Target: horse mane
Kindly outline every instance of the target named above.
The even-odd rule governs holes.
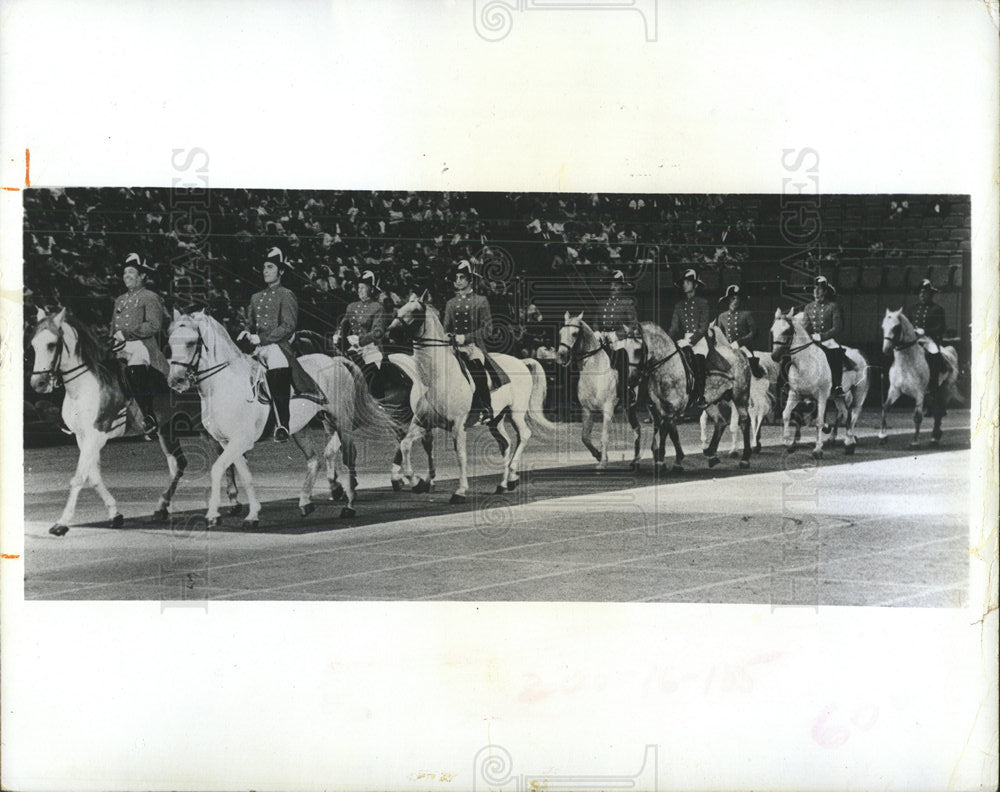
[[[664,353],[669,354],[676,345],[672,338],[658,325],[652,322],[642,322],[640,325],[644,339],[651,354]]]
[[[67,308],[63,321],[73,329],[77,336],[76,347],[72,351],[98,378],[103,386],[112,386],[115,382],[115,375],[109,363],[106,346],[100,342],[91,328],[84,324]]]
[[[914,327],[912,323],[909,319],[905,314],[901,308],[896,314],[897,314],[900,324],[902,327],[904,332],[914,332]]]
[[[170,323],[168,330],[168,337],[179,327],[192,327],[197,328],[198,322],[205,322],[213,331],[214,336],[218,343],[222,344],[232,355],[243,355],[242,350],[236,345],[227,329],[216,319],[207,313],[203,313],[200,317],[190,314],[184,314]],[[209,350],[214,354],[216,349]]]

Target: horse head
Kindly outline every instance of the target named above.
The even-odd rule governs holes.
[[[191,314],[183,314],[175,309],[174,316],[168,331],[168,344],[170,351],[168,382],[169,387],[178,392],[183,392],[193,386],[197,381],[197,375],[202,355],[205,349],[205,341],[203,335],[204,320],[205,316],[203,311]]]
[[[795,333],[794,317],[791,308],[787,313],[783,313],[779,307],[775,312],[773,324],[770,329],[771,347],[771,358],[776,361],[788,355],[790,346]]]
[[[902,336],[904,329],[904,318],[901,307],[899,310],[893,311],[887,308],[885,315],[882,321],[883,341],[883,346],[882,350],[884,354],[888,354],[904,340]]]
[[[556,354],[559,363],[564,366],[568,365],[578,345],[582,331],[583,317],[583,312],[574,317],[567,311],[564,317],[564,324],[559,330],[559,343]]]
[[[74,330],[66,320],[66,308],[51,316],[39,307],[37,315],[37,322],[31,344],[34,351],[34,367],[30,380],[31,387],[38,393],[51,393],[61,377],[63,353],[76,348]],[[72,342],[72,348],[67,340],[67,335]]]
[[[425,335],[424,328],[428,311],[426,301],[429,295],[426,289],[421,296],[411,291],[408,300],[397,308],[393,319],[386,330],[395,330],[402,329],[407,334],[408,340],[412,342],[420,336]]]
[[[642,371],[648,361],[649,350],[641,330],[638,331],[623,325],[623,345],[629,364],[629,384],[634,384],[642,375]]]

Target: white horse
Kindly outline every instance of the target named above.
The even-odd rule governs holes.
[[[57,536],[65,535],[73,518],[80,490],[86,482],[92,485],[108,509],[109,527],[120,528],[125,518],[118,511],[116,501],[103,483],[100,466],[101,451],[109,440],[136,433],[135,426],[142,426],[134,407],[125,396],[113,372],[105,366],[102,346],[92,332],[64,309],[50,316],[39,308],[32,344],[35,362],[30,381],[32,388],[39,393],[51,393],[60,382],[66,389],[62,409],[62,419],[75,436],[79,451],[77,467],[70,483],[70,492],[62,514],[48,532]],[[160,497],[153,517],[159,520],[167,519],[171,501],[186,463],[180,444],[174,437],[170,421],[164,421],[159,434],[159,443],[166,458],[170,478],[167,488]]]
[[[887,409],[903,394],[915,399],[915,407],[913,416],[914,432],[910,447],[917,447],[926,398],[930,384],[930,370],[923,348],[912,324],[901,309],[894,311],[887,309],[882,322],[883,338],[883,351],[886,355],[892,350],[894,359],[889,371],[889,390],[882,407],[882,418],[878,437],[883,444],[887,436]],[[937,445],[942,435],[941,424],[943,413],[949,401],[961,401],[956,386],[959,371],[957,352],[952,346],[939,346],[940,352],[947,368],[938,388],[941,403],[934,405],[933,418],[932,443]]]
[[[793,436],[790,426],[793,412],[803,398],[813,399],[817,408],[816,425],[817,437],[812,457],[822,459],[827,406],[833,386],[830,367],[825,354],[818,343],[813,341],[804,326],[803,313],[794,314],[791,309],[786,315],[778,308],[771,328],[772,346],[772,358],[778,363],[785,356],[791,357],[788,376],[789,396],[783,412],[783,439],[788,453],[795,451],[798,438],[798,425]],[[854,454],[857,441],[854,432],[869,387],[868,362],[858,350],[845,347],[846,354],[853,366],[853,370],[844,372],[842,382],[844,397],[835,399],[836,418],[834,428],[843,420],[846,429],[845,454]]]
[[[261,505],[256,496],[251,474],[244,455],[251,450],[264,431],[272,407],[258,400],[259,388],[265,374],[264,367],[253,358],[242,353],[219,322],[203,311],[188,315],[176,314],[169,330],[169,343],[171,352],[169,385],[180,392],[196,385],[202,402],[202,422],[206,429],[221,445],[223,450],[211,469],[212,486],[206,517],[210,525],[221,525],[219,486],[223,471],[233,464],[245,484],[249,505],[244,527],[257,528]],[[393,431],[394,424],[372,398],[360,370],[346,359],[316,354],[301,357],[297,360],[315,381],[327,399],[327,405],[321,406],[310,400],[292,398],[290,405],[289,433],[295,437],[307,460],[307,475],[300,492],[299,507],[302,515],[307,517],[315,508],[310,497],[320,463],[308,435],[298,435],[317,413],[322,413],[327,439],[323,452],[332,489],[340,450],[345,467],[353,463],[354,447],[353,437],[359,427],[366,426]],[[355,487],[350,475],[345,475],[347,504],[341,511],[341,517],[354,517]]]
[[[583,312],[574,317],[566,311],[563,326],[559,330],[558,362],[565,367],[575,361],[580,369],[577,387],[578,400],[583,408],[581,438],[583,443],[597,461],[597,470],[607,469],[609,432],[620,391],[617,372],[603,346],[591,328],[583,320]],[[630,409],[627,417],[635,435],[633,460],[630,466],[637,467],[640,456],[641,429],[635,410]],[[591,440],[595,411],[602,414],[600,448],[595,447]]]
[[[413,442],[425,432],[436,426],[453,432],[460,471],[458,487],[450,499],[452,504],[465,503],[468,490],[466,433],[465,422],[471,408],[474,386],[470,376],[465,374],[450,339],[446,335],[436,310],[413,294],[409,301],[398,309],[390,328],[406,327],[413,343],[418,380],[427,388],[415,413],[428,425],[412,426],[401,446],[406,467]],[[538,428],[552,431],[555,427],[542,413],[546,390],[545,374],[540,364],[532,359],[521,360],[508,355],[496,354],[491,359],[511,380],[490,394],[494,418],[489,425],[490,432],[497,441],[504,456],[504,468],[501,482],[496,489],[497,495],[513,489],[518,485],[520,463],[525,447],[532,434],[527,418]],[[505,417],[513,425],[516,442],[512,445],[504,427]]]
[[[781,366],[771,358],[770,353],[754,352],[764,372],[764,377],[751,376],[748,412],[750,419],[750,435],[755,444],[754,451],[758,454],[761,450],[761,431],[763,422],[771,412],[777,400],[777,383]],[[738,443],[740,438],[739,411],[731,409],[729,428],[731,440],[729,456],[736,459],[740,453]],[[707,448],[709,441],[707,431],[709,418],[707,412],[702,411],[699,420],[702,449]]]
[[[422,493],[433,491],[436,474],[433,453],[433,434],[431,430],[433,416],[427,415],[429,411],[425,397],[426,388],[420,380],[415,359],[412,355],[401,353],[392,353],[387,356],[388,361],[393,364],[409,378],[411,383],[409,393],[404,395],[409,420],[402,423],[398,436],[398,448],[393,462],[390,479],[393,490],[398,492],[404,486],[410,487],[414,492]],[[425,480],[415,474],[412,465],[412,444],[418,440],[421,442],[428,459],[428,476]],[[406,446],[406,453],[402,452],[404,442]],[[386,405],[386,400],[381,400],[382,405]]]

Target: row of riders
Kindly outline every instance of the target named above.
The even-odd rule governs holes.
[[[333,499],[346,500],[341,516],[354,515],[356,438],[368,432],[393,432],[398,444],[391,475],[394,490],[406,485],[426,493],[433,485],[432,428],[453,431],[461,475],[451,502],[464,502],[468,489],[465,429],[486,424],[505,458],[499,494],[517,487],[521,456],[534,428],[550,432],[556,427],[543,416],[546,377],[539,362],[485,351],[491,320],[488,299],[474,290],[476,274],[469,261],[459,261],[454,272],[455,293],[440,316],[423,295],[413,294],[390,315],[375,297],[380,285],[372,272],[366,271],[333,339],[342,354],[297,354],[294,347],[298,308],[295,294],[281,282],[289,267],[280,248],[271,248],[261,266],[265,288],[252,296],[247,325],[234,339],[205,311],[174,315],[169,328],[169,361],[159,345],[167,318],[161,298],[145,286],[146,263],[131,252],[121,268],[126,291],[113,304],[111,349],[121,365],[109,365],[105,344],[65,310],[49,315],[40,310],[32,343],[36,360],[30,384],[40,393],[66,387],[62,416],[66,430],[74,434],[81,452],[64,511],[50,532],[65,535],[81,488],[91,483],[107,507],[112,527],[124,520],[100,476],[100,452],[106,442],[136,428],[149,439],[159,439],[171,477],[153,516],[165,520],[186,460],[173,421],[158,422],[173,391],[196,387],[202,399],[202,425],[217,447],[206,519],[219,523],[223,477],[230,502],[227,514],[239,514],[234,473],[241,477],[249,501],[244,525],[256,527],[260,509],[245,456],[268,433],[279,444],[294,436],[308,463],[299,503],[302,515],[312,512],[311,492],[323,456]],[[763,415],[770,407],[784,360],[789,394],[783,415],[786,448],[794,450],[791,417],[800,400],[810,399],[817,407],[816,457],[822,455],[825,409],[830,398],[846,428],[845,450],[854,451],[854,428],[868,389],[868,365],[859,352],[837,343],[842,323],[833,287],[822,277],[815,278],[814,299],[801,313],[775,311],[770,353],[753,352],[748,345],[757,331],[752,313],[743,309],[741,287],[731,284],[720,301],[726,308],[713,320],[696,271],[687,269],[681,282],[685,297],[675,308],[669,330],[639,320],[622,271],[612,274],[610,296],[597,312],[594,329],[568,311],[559,333],[558,361],[579,366],[578,398],[583,408],[582,440],[602,468],[607,465],[608,427],[620,399],[636,434],[633,464],[638,465],[641,433],[635,411],[640,387],[654,424],[653,457],[659,465],[668,435],[675,446],[675,470],[683,458],[675,423],[691,411],[714,420],[714,434],[704,450],[712,466],[725,423],[720,406],[727,403],[743,437],[742,468],[749,465],[751,428],[756,438]],[[944,310],[933,301],[934,286],[924,280],[912,322],[900,311],[886,311],[884,352],[896,352],[885,409],[904,392],[915,399],[915,442],[927,391],[936,405],[934,439],[940,438],[940,419],[958,374],[954,349],[936,345],[944,331]],[[428,479],[414,476],[410,450],[419,440],[428,454]],[[321,453],[301,430],[319,415],[326,431]],[[600,449],[589,440],[595,411],[604,414]]]

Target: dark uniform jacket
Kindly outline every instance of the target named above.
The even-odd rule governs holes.
[[[698,296],[692,296],[679,303],[675,306],[668,334],[675,342],[681,339],[688,333],[692,334],[690,342],[693,345],[697,343],[706,335],[710,318],[709,306],[705,298]]]
[[[926,335],[937,342],[941,341],[946,331],[945,322],[945,312],[942,306],[932,302],[929,306],[922,303],[917,304],[910,315],[911,320],[914,327],[923,329]]]
[[[639,328],[635,303],[634,299],[630,296],[611,295],[604,303],[598,312],[595,322],[595,329],[600,332],[616,332],[620,338],[624,336],[623,326],[632,332],[637,332]]]
[[[446,303],[444,312],[443,325],[445,332],[455,335],[461,334],[466,336],[466,343],[473,343],[486,353],[485,338],[490,329],[491,317],[490,307],[486,297],[473,293],[469,293],[465,295],[453,297]]]
[[[341,338],[345,342],[348,335],[357,335],[359,339],[359,346],[363,347],[369,344],[374,344],[381,348],[385,334],[386,325],[384,308],[380,302],[372,300],[364,301],[359,300],[349,304],[340,325]]]
[[[740,345],[749,347],[756,333],[756,325],[751,311],[731,311],[727,310],[720,314],[717,320],[717,324],[730,342],[736,342]]]
[[[835,339],[842,332],[842,320],[839,305],[835,302],[826,301],[814,301],[805,306],[804,312],[805,318],[805,329],[809,334],[818,333],[821,341]]]
[[[279,284],[256,293],[251,297],[248,331],[259,336],[261,345],[277,344],[290,362],[295,357],[290,340],[297,327],[298,311],[298,303],[294,293]]]
[[[112,322],[112,333],[120,330],[126,341],[140,340],[148,351],[151,366],[167,376],[169,367],[162,351],[160,336],[166,314],[162,301],[158,295],[144,288],[140,288],[133,293],[126,293],[118,297],[115,301]]]

